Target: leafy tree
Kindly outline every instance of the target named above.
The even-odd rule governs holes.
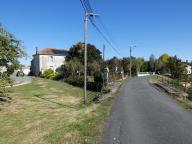
[[[83,66],[75,57],[73,60],[67,61],[63,66],[62,64],[60,71],[62,72],[60,72],[63,78],[66,78],[70,76],[74,77],[76,76],[80,76],[81,74],[82,72],[83,74]]]
[[[170,56],[169,55],[165,53],[166,54],[161,55],[157,61],[156,62],[156,71],[157,71],[162,74],[170,73],[170,71],[167,65],[168,65],[169,60]]]
[[[170,56],[166,53],[164,53],[161,57],[160,55],[160,60],[164,63],[168,63],[169,61]]]
[[[66,58],[67,61],[74,60],[72,59],[77,59],[79,61],[83,64],[84,62],[84,43],[77,43],[77,44],[72,46],[69,51],[68,54],[68,56]],[[100,62],[101,60],[102,62],[102,58],[100,50],[97,49],[94,45],[88,44],[87,47],[87,59],[88,63],[92,63],[96,61]]]
[[[170,69],[171,75],[173,78],[177,79],[182,78],[180,77],[184,74],[185,68],[180,59],[178,58],[176,57],[178,56],[173,56],[175,57],[170,57],[168,61],[168,68]]]
[[[144,62],[144,58],[136,58],[133,63],[133,67],[135,64],[136,70],[136,71],[138,74],[141,70],[142,65],[143,67]]]
[[[6,31],[1,25],[0,28],[0,68],[2,67],[6,67],[7,71],[3,73],[0,73],[0,95],[4,95],[6,86],[11,84],[12,82],[9,77],[10,74],[13,73],[14,69],[18,66],[18,58],[23,57],[26,55],[23,50],[21,44],[21,42],[15,38],[15,36]]]
[[[115,57],[111,58],[111,59],[107,61],[107,64],[109,68],[110,72],[115,73],[119,72],[118,71],[121,67],[121,60],[120,60],[116,57]]]
[[[129,73],[130,65],[130,58],[123,58],[122,61],[122,66],[124,70],[125,73]]]
[[[149,59],[150,70],[151,72],[155,72],[156,70],[156,59],[154,55],[152,53]]]
[[[26,56],[26,55],[23,50],[21,45],[21,41],[17,40],[14,35],[13,35],[8,32],[1,26],[0,27],[0,67],[4,66],[5,67],[9,70],[7,72],[8,75],[12,73],[14,69],[18,67],[19,64],[18,59],[19,58]]]
[[[149,61],[144,61],[143,65],[141,67],[141,72],[149,72],[150,70]]]
[[[100,72],[101,70],[101,63],[96,61],[92,62],[94,63],[89,63],[88,66],[88,74],[92,76],[93,76],[95,72]]]

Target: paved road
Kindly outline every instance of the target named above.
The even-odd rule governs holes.
[[[103,138],[103,143],[106,144],[192,144],[192,112],[188,111],[183,108],[175,101],[164,93],[159,91],[150,85],[148,83],[147,78],[135,78],[122,85],[119,94],[115,103],[112,109],[111,117],[105,128]]]

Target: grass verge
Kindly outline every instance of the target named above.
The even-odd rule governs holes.
[[[68,144],[95,144],[100,143],[103,127],[104,122],[108,115],[114,98],[109,98],[97,104],[90,104],[87,106],[83,106],[82,102],[83,100],[83,90],[79,88],[66,84],[66,83],[49,80],[40,79],[36,79],[30,84],[29,84],[12,88],[9,89],[9,95],[12,99],[12,102],[0,106],[1,109],[0,114],[0,144]],[[89,99],[97,94],[94,92],[89,92]]]

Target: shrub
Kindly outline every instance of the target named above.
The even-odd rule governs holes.
[[[111,92],[111,90],[107,87],[103,87],[101,91],[103,94],[106,94]]]
[[[73,76],[66,78],[64,80],[65,82],[74,86],[81,87],[83,88],[84,86],[84,81],[83,77],[71,77]],[[87,89],[91,91],[96,91],[100,92],[102,88],[102,83],[90,82],[88,80],[87,85]]]
[[[187,92],[188,92],[189,96],[188,95],[189,100],[192,100],[192,87],[190,87]]]
[[[11,81],[9,77],[5,74],[0,74],[0,96],[6,96],[6,86],[12,85],[13,82]]]
[[[98,83],[103,83],[103,80],[101,72],[95,72],[94,77],[94,82],[100,84]]]
[[[60,73],[56,72],[55,73],[53,78],[54,80],[58,80],[62,79],[62,75]]]
[[[43,78],[49,79],[58,80],[62,78],[61,74],[57,72],[54,72],[52,69],[48,69],[44,71],[44,73],[40,76]]]

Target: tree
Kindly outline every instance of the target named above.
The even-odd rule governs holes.
[[[149,63],[150,69],[151,72],[155,72],[156,70],[156,64],[155,66],[156,62],[156,59],[154,55],[152,53],[149,59]]]
[[[83,64],[84,64],[84,43],[77,43],[77,44],[72,46],[69,51],[67,56],[66,59],[68,61],[75,59],[76,59]],[[88,44],[87,47],[87,61],[88,63],[92,63],[96,61],[99,62],[103,61],[102,60],[102,58],[100,50],[97,49],[94,45]]]
[[[66,64],[65,68],[67,67],[69,69],[68,72],[70,71],[73,76],[74,76],[77,71],[79,72],[82,71],[77,69],[82,67],[84,64],[84,43],[77,43],[77,44],[72,46],[70,49],[66,58],[67,63]],[[96,71],[100,71],[101,69],[102,58],[100,50],[97,49],[94,45],[88,44],[87,47],[87,56],[88,74],[93,76],[93,75]],[[68,75],[70,75],[69,73]],[[80,76],[80,73],[79,74]]]
[[[122,61],[122,66],[124,70],[125,73],[129,73],[130,63],[130,58],[123,58]]]
[[[168,63],[170,56],[166,53],[164,53],[161,57],[160,55],[160,60],[164,63]]]
[[[184,74],[185,68],[180,59],[178,58],[176,57],[178,56],[173,56],[175,57],[170,57],[168,61],[168,67],[170,70],[172,78],[179,79],[180,79],[183,74]]]
[[[107,61],[107,64],[109,68],[110,72],[115,73],[119,72],[118,71],[121,67],[121,61],[116,57],[115,57],[111,58],[111,59]]]
[[[133,67],[135,64],[136,68],[136,72],[139,73],[141,70],[142,65],[143,67],[144,62],[144,58],[136,58],[133,62]]]
[[[0,68],[4,67],[8,70],[3,73],[0,73],[0,94],[1,96],[5,94],[5,87],[10,84],[11,84],[12,81],[10,80],[9,75],[14,72],[14,68],[15,70],[18,66],[18,58],[20,58],[26,56],[26,55],[23,50],[21,45],[21,41],[17,40],[14,35],[13,35],[8,32],[0,25]]]
[[[169,61],[170,56],[166,53],[162,55],[161,55],[157,61],[156,64],[157,71],[161,73],[162,74],[170,73],[170,71],[167,65]]]
[[[60,71],[61,74],[63,78],[66,78],[70,76],[74,77],[82,75],[80,74],[83,73],[83,65],[75,58],[72,60],[68,61],[63,65],[61,66]]]
[[[17,68],[19,64],[18,59],[19,58],[26,56],[26,55],[23,50],[21,45],[21,41],[17,40],[14,35],[13,35],[8,32],[1,26],[0,27],[0,67],[5,67],[11,71],[7,71],[7,73],[8,75],[12,73],[13,71],[13,69],[15,69]],[[11,69],[12,67],[12,70],[10,70]]]

